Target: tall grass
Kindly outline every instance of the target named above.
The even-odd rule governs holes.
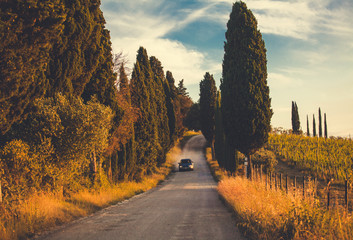
[[[61,224],[69,222],[80,217],[86,216],[98,210],[126,199],[155,187],[158,183],[164,180],[167,175],[171,172],[173,165],[181,151],[179,147],[174,147],[167,155],[166,163],[161,166],[154,174],[144,177],[140,182],[126,181],[94,189],[84,189],[68,197],[64,197],[62,193],[54,193],[40,192],[33,195],[25,200],[14,205],[6,207],[0,204],[0,240],[21,239],[25,239],[39,232]]]
[[[265,184],[255,181],[250,181],[242,177],[230,177],[224,174],[218,186],[218,192],[226,202],[233,209],[236,216],[238,227],[243,234],[250,239],[353,239],[353,222],[351,214],[340,208],[336,208],[328,210],[317,205],[315,201],[305,200],[298,194],[287,194],[282,191],[274,189],[267,189]],[[211,160],[209,154],[207,160],[213,168],[219,168],[215,161]],[[223,172],[219,169],[219,173]]]

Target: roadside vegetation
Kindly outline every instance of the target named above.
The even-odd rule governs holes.
[[[152,174],[144,177],[139,181],[132,181],[126,180],[111,184],[107,179],[100,184],[92,188],[85,188],[66,196],[61,192],[51,192],[39,191],[16,203],[9,208],[6,208],[1,205],[0,230],[0,239],[6,240],[9,239],[23,239],[32,236],[36,233],[47,230],[58,225],[69,222],[80,217],[89,215],[101,209],[129,198],[135,195],[146,191],[154,187],[159,183],[164,180],[167,175],[171,172],[173,165],[181,151],[178,144],[168,152],[166,162]]]
[[[232,174],[220,168],[216,160],[212,160],[211,154],[211,150],[207,148],[207,160],[214,175],[219,180],[218,191],[220,195],[235,214],[238,228],[244,236],[250,239],[353,239],[353,222],[350,213],[339,207],[328,209],[319,206],[314,198],[303,200],[300,194],[291,193],[287,194],[280,190],[266,188],[264,183],[257,181],[251,181],[242,176],[232,176]]]

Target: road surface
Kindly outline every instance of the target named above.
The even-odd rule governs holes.
[[[37,238],[43,240],[76,240],[80,239],[87,240],[106,240],[110,239],[125,240],[135,240],[139,239],[148,240],[159,240],[196,239],[209,240],[222,239],[243,239],[237,230],[235,222],[231,214],[219,199],[216,190],[216,184],[211,175],[202,153],[202,148],[205,143],[205,139],[201,134],[192,138],[188,141],[180,158],[191,158],[195,163],[195,170],[190,172],[175,172],[164,182],[156,188],[143,194],[138,195],[128,200],[100,211],[89,217],[74,222],[44,236]]]

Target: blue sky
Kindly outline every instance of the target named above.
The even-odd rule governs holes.
[[[348,136],[353,133],[353,0],[246,0],[247,7],[252,10],[258,21],[258,26],[266,43],[268,64],[268,81],[274,114],[272,121],[272,127],[291,128],[291,101],[297,101],[302,128],[306,132],[306,115],[309,114],[310,130],[312,132],[312,118],[314,113],[317,122],[318,108],[321,107],[322,113],[327,113],[327,118],[329,135],[338,136]],[[225,39],[226,24],[234,1],[226,0],[179,0],[175,1],[165,0],[103,0],[101,7],[107,23],[106,27],[110,30],[114,53],[122,52],[128,56],[131,67],[134,63],[139,45],[146,48],[149,56],[156,56],[162,63],[164,70],[170,70],[177,81],[183,79],[193,100],[197,101],[199,97],[199,83],[207,71],[213,74],[218,84],[222,73],[223,46]]]

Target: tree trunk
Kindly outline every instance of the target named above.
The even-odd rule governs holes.
[[[91,180],[94,181],[96,177],[97,169],[97,164],[96,153],[94,152],[92,152],[90,156],[90,170]]]
[[[247,156],[248,160],[247,173],[248,176],[246,177],[251,180],[252,180],[252,163],[251,156],[249,153]]]
[[[212,158],[212,160],[216,160],[215,151],[215,140],[213,139],[211,143]]]

